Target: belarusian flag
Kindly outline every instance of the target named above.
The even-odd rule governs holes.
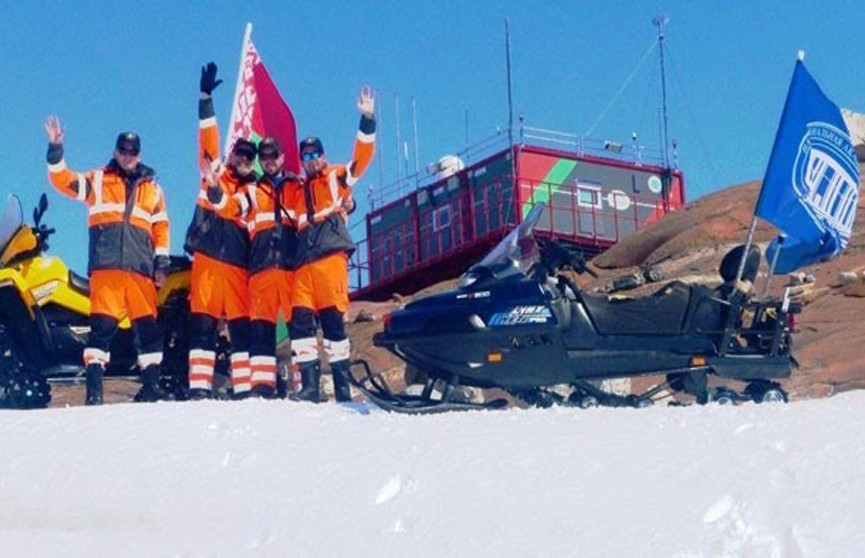
[[[224,153],[230,153],[231,148],[238,137],[248,138],[257,143],[266,136],[277,138],[285,154],[285,169],[299,174],[300,168],[295,121],[292,112],[272,81],[251,40],[252,23],[248,23],[245,32],[239,72]]]

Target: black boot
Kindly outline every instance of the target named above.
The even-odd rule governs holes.
[[[334,394],[336,402],[348,402],[352,401],[349,378],[350,371],[348,361],[342,361],[331,365],[331,371],[334,389]]]
[[[142,386],[134,398],[135,402],[155,402],[163,399],[165,394],[159,385],[160,373],[160,366],[155,364],[146,367],[141,371],[142,381]]]
[[[320,402],[320,375],[321,377],[320,362],[315,362],[301,366],[300,373],[301,371],[302,386],[300,390],[291,397],[293,400],[308,401],[316,403]]]
[[[274,388],[269,385],[263,384],[258,384],[251,389],[248,396],[249,397],[261,399],[274,399],[276,395]]]
[[[86,390],[85,405],[90,406],[99,405],[103,405],[103,384],[104,368],[103,364],[93,363],[87,366],[85,370],[86,386]]]

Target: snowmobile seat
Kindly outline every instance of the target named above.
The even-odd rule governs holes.
[[[81,276],[70,270],[69,273],[69,284],[72,289],[80,293],[89,297],[90,293],[89,279]]]
[[[737,283],[736,279],[745,251],[745,245],[738,245],[725,254],[719,266],[719,272],[724,282],[715,289],[695,285],[695,290],[698,286],[700,290],[700,297],[695,297],[690,316],[690,329],[697,333],[721,333],[726,326],[734,293],[738,292],[741,296],[746,298],[750,292],[758,273],[762,257],[759,247],[751,245],[747,251],[741,277]],[[738,321],[735,326],[739,327]]]
[[[618,299],[582,293],[582,299],[598,333],[608,335],[669,335],[678,334],[683,331],[690,306],[693,286],[680,281],[673,281],[663,287],[652,295],[642,297]]]

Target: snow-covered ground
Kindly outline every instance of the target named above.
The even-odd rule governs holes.
[[[333,404],[318,405],[271,401],[132,404],[0,413],[0,550],[3,556],[701,556],[861,556],[865,548],[862,514],[865,510],[865,391],[822,400],[760,406],[627,409],[562,409],[471,412],[419,417],[395,415],[376,410],[367,413]]]

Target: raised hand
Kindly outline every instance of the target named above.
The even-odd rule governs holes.
[[[49,143],[56,144],[62,144],[64,136],[64,131],[59,116],[51,115],[45,120],[45,128],[49,139]]]
[[[200,89],[201,93],[208,95],[211,95],[214,89],[218,87],[222,83],[222,79],[216,80],[217,72],[217,65],[213,62],[209,62],[201,68]]]
[[[200,174],[202,178],[209,187],[217,184],[219,179],[226,169],[222,164],[213,160],[209,153],[205,152],[204,159],[201,163],[200,168]]]
[[[358,110],[365,116],[369,118],[374,118],[374,102],[375,100],[371,88],[368,86],[364,86],[361,91],[359,98],[358,96],[357,106]]]

